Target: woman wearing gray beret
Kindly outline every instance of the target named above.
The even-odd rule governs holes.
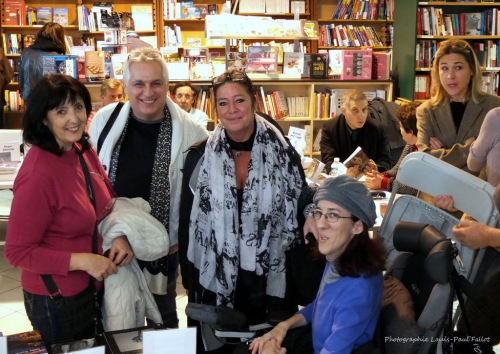
[[[322,352],[349,353],[372,339],[378,318],[383,287],[382,271],[385,263],[385,250],[379,237],[371,239],[367,230],[375,223],[376,215],[375,205],[367,188],[356,180],[346,175],[325,180],[314,196],[315,207],[309,212],[309,217],[314,218],[318,229],[317,238],[319,252],[326,257],[327,262],[320,287],[316,299],[289,319],[280,323],[272,330],[250,344],[251,353],[286,353],[286,337],[288,330],[310,324],[312,325],[312,345],[311,352],[318,353]]]

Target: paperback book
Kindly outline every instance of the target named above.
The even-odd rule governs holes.
[[[43,75],[58,73],[71,76],[78,79],[78,69],[76,56],[72,55],[58,55],[42,54]]]
[[[302,74],[304,70],[304,52],[283,52],[283,74]]]
[[[68,24],[68,8],[66,7],[55,7],[53,10],[53,22],[57,23],[63,26],[69,25]]]
[[[366,166],[369,161],[369,159],[362,149],[362,148],[358,146],[354,151],[343,163],[346,168],[350,168],[356,166],[358,166],[358,172],[356,176],[357,180],[358,179],[363,176],[363,170]]]
[[[38,25],[42,25],[52,21],[52,8],[50,7],[38,7],[36,13],[36,19],[37,17],[36,24]]]

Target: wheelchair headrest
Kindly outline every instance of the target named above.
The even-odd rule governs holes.
[[[453,259],[455,251],[454,247],[450,239],[432,226],[427,224],[399,221],[395,226],[393,238],[394,246],[398,251],[421,254],[426,257],[424,266],[427,274],[432,280],[443,285],[448,282],[453,268]]]

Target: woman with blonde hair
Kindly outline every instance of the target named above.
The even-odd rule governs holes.
[[[19,88],[21,97],[26,100],[31,90],[43,76],[43,54],[63,55],[69,51],[66,44],[64,28],[59,23],[49,22],[42,27],[37,34],[34,44],[24,49],[19,60]]]
[[[473,49],[469,43],[463,40],[455,39],[450,39],[442,42],[436,54],[431,73],[433,85],[432,89],[433,97],[417,108],[417,127],[418,131],[417,144],[419,151],[423,151],[466,171],[470,172],[467,166],[467,158],[471,144],[477,137],[486,113],[493,108],[500,106],[500,97],[485,93],[481,88],[481,68]]]

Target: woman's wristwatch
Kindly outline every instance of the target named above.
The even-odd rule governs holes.
[[[307,205],[303,210],[303,214],[305,218],[307,218],[312,210],[317,207],[316,206],[314,203],[311,203]]]

